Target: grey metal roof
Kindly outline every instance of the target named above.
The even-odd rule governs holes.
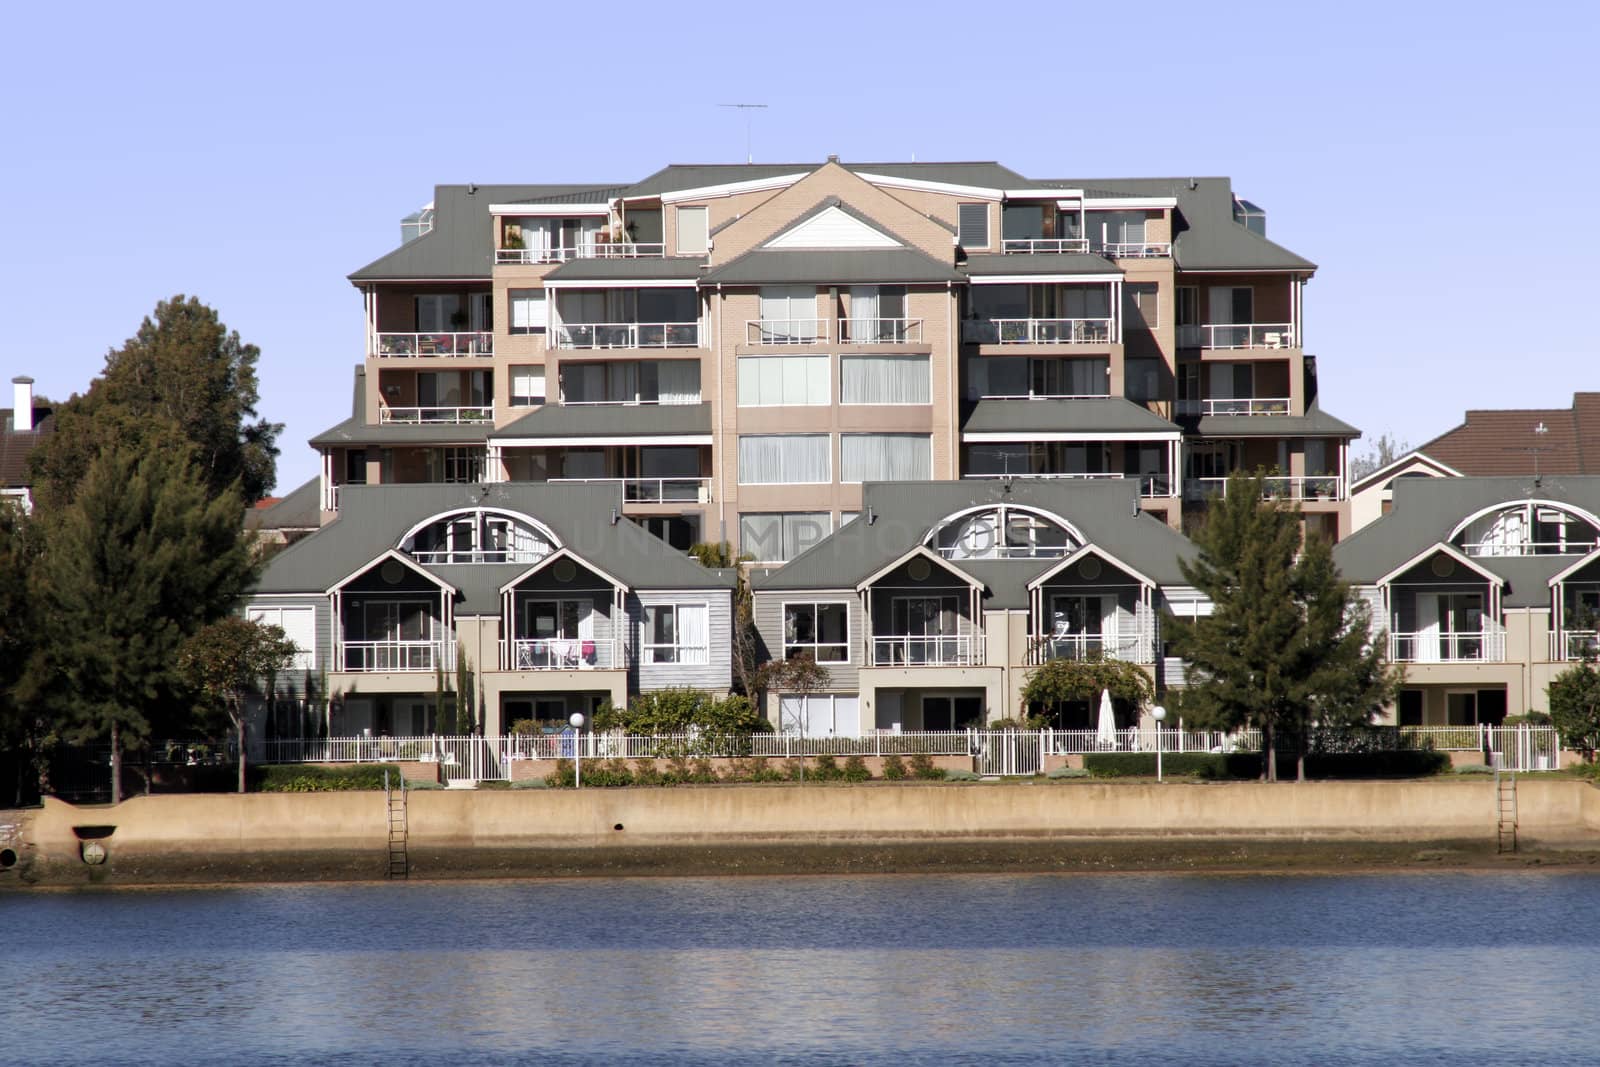
[[[711,434],[710,403],[696,404],[612,405],[569,405],[547,404],[490,434],[490,439],[548,437],[595,437]]]
[[[1025,439],[1027,434],[1041,432],[1095,432],[1108,433],[1141,432],[1173,434],[1180,428],[1140,405],[1119,397],[1084,399],[986,399],[978,402],[962,426],[963,432],[986,433],[1015,432]]]
[[[622,507],[621,486],[584,484],[500,483],[488,486],[429,484],[343,487],[339,518],[273,557],[256,587],[256,592],[318,594],[396,546],[407,530],[431,517],[462,508],[493,507],[524,514],[549,527],[566,548],[635,589],[731,589],[736,583],[730,571],[707,569],[626,519],[612,522],[613,511]],[[418,566],[460,589],[463,597],[455,609],[461,613],[499,614],[499,587],[528,567],[524,564],[456,565]]]
[[[352,282],[413,279],[489,279],[492,271],[494,242],[493,219],[488,210],[490,204],[527,199],[539,195],[541,190],[571,190],[572,186],[510,185],[441,185],[435,187],[433,229],[348,275]]]
[[[268,507],[255,510],[246,515],[246,526],[253,529],[266,530],[282,530],[313,529],[319,526],[321,519],[321,492],[320,477],[313,477]]]
[[[820,167],[819,163],[791,163],[787,164],[670,164],[629,187],[619,195],[628,198],[644,198],[691,189],[798,174],[810,173]]]
[[[491,421],[464,423],[393,423],[369,425],[360,415],[345,420],[308,440],[313,447],[352,445],[438,445],[483,443],[493,428]]]
[[[630,281],[646,281],[683,279],[690,284],[699,278],[707,261],[705,256],[691,257],[641,258],[590,258],[570,260],[558,266],[546,275],[546,281],[593,281],[600,284],[611,284]]]
[[[841,164],[853,172],[879,175],[914,180],[995,189],[1013,189],[1031,187],[1034,183],[1013,170],[994,161],[955,161],[951,162],[850,162]]]
[[[1303,416],[1276,415],[1226,416],[1208,416],[1198,419],[1197,432],[1203,437],[1230,438],[1260,436],[1277,437],[1282,436],[1341,437],[1354,438],[1362,436],[1360,430],[1312,405]]]
[[[968,256],[963,268],[969,276],[1046,275],[1079,274],[1088,275],[1105,274],[1120,276],[1123,272],[1103,256],[1084,253],[1064,253],[1060,254],[985,254]]]
[[[528,197],[496,202],[535,205],[562,204],[583,204],[607,202],[623,193],[629,186],[625,184],[608,183],[601,185],[555,186],[541,186],[541,193]]]
[[[819,282],[841,284],[930,284],[965,281],[954,269],[913,248],[826,250],[758,248],[709,271],[701,279],[706,284],[750,285]]]
[[[1337,544],[1332,552],[1343,576],[1349,581],[1371,584],[1436,543],[1447,541],[1453,529],[1468,517],[1491,507],[1534,499],[1568,504],[1600,516],[1600,476],[1561,476],[1545,476],[1537,486],[1532,477],[1403,478],[1394,480],[1392,511]],[[1575,561],[1575,555],[1509,557],[1474,557],[1473,562],[1508,580],[1503,602],[1509,607],[1540,607],[1549,605],[1548,581]]]
[[[754,590],[849,588],[918,545],[933,526],[948,517],[973,507],[1006,503],[1030,505],[1060,516],[1107,553],[1164,585],[1185,584],[1177,560],[1194,556],[1194,545],[1159,519],[1139,511],[1138,483],[1134,480],[1046,481],[1020,479],[1009,483],[992,480],[869,484],[863,487],[862,517],[846,525],[779,569],[752,573]],[[1060,559],[1034,560],[952,561],[955,566],[985,583],[987,608],[1027,608],[1026,584]]]

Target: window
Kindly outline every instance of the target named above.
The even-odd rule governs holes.
[[[1149,330],[1157,328],[1159,324],[1157,303],[1158,287],[1156,283],[1124,283],[1124,308],[1125,330]]]
[[[1105,359],[1038,359],[1030,361],[1031,395],[1037,397],[1068,397],[1107,396],[1109,389],[1109,361]]]
[[[930,480],[932,476],[931,434],[844,434],[841,438],[841,481],[849,483],[876,481],[913,481]]]
[[[365,485],[367,481],[367,453],[365,449],[349,449],[344,452],[344,484]]]
[[[783,656],[787,660],[808,652],[818,663],[845,663],[849,661],[849,610],[847,602],[784,604],[784,637]]]
[[[679,206],[676,211],[678,253],[683,254],[703,254],[709,250],[708,209],[703,206]]]
[[[1254,322],[1253,309],[1253,289],[1249,287],[1236,287],[1214,286],[1209,289],[1209,302],[1210,322],[1214,324],[1250,324]]]
[[[857,520],[860,515],[860,511],[841,511],[839,521],[839,528],[841,529],[845,526]]]
[[[935,530],[927,542],[946,559],[1029,559],[1060,558],[1078,546],[1065,528],[1042,516],[1018,508],[1000,507],[968,513],[951,519]]]
[[[466,447],[445,447],[428,453],[430,470],[430,481],[450,483],[466,483],[483,481],[485,458],[482,450]]]
[[[1141,403],[1160,400],[1160,382],[1162,361],[1156,358],[1137,357],[1125,359],[1125,395],[1128,400]]]
[[[785,734],[813,737],[853,737],[861,735],[860,702],[858,694],[779,694],[780,731]]]
[[[509,368],[510,382],[510,406],[515,407],[537,406],[544,403],[546,397],[545,368],[541,366],[513,366]]]
[[[666,361],[562,362],[561,367],[561,390],[563,402],[569,404],[690,404],[700,402],[700,363],[694,359]]]
[[[465,563],[532,563],[549,554],[554,549],[548,537],[530,525],[509,515],[477,509],[453,513],[423,525],[401,541],[399,548],[423,564]]]
[[[747,513],[740,516],[740,551],[762,562],[786,562],[810,548],[830,533],[831,512],[811,513]]]
[[[290,666],[292,670],[312,670],[315,666],[315,648],[316,642],[315,609],[311,607],[270,607],[251,605],[247,610],[247,619],[264,625],[280,627],[288,639],[294,644],[296,651]]]
[[[457,317],[460,311],[460,297],[456,294],[425,294],[415,297],[417,332],[421,333],[436,332],[445,332],[454,329],[453,319]]]
[[[469,295],[469,322],[471,330],[478,332],[488,332],[493,330],[493,293],[474,293]]]
[[[830,439],[828,434],[789,434],[785,435],[740,435],[739,440],[738,475],[740,484],[817,484],[831,482]]]
[[[989,205],[985,203],[963,203],[958,206],[958,243],[967,248],[987,248],[989,244]]]
[[[830,403],[829,376],[829,357],[824,355],[738,357],[738,406],[826,405]]]
[[[816,288],[811,285],[762,286],[760,293],[760,339],[762,343],[806,343],[818,339],[822,332],[822,324],[818,317]]]
[[[644,613],[643,663],[705,664],[709,662],[708,606],[704,604],[679,604],[675,605],[645,605]]]
[[[923,405],[931,403],[930,357],[918,355],[844,355],[840,361],[841,386],[840,397],[842,404],[874,404]]]
[[[860,343],[903,342],[908,340],[908,321],[906,317],[906,290],[904,286],[854,285],[849,290],[848,340]]]
[[[1177,323],[1181,325],[1199,325],[1199,288],[1194,286],[1182,286],[1177,288]]]
[[[510,308],[510,320],[509,333],[514,334],[526,334],[543,333],[546,328],[548,315],[546,290],[541,289],[512,289],[507,291]]]

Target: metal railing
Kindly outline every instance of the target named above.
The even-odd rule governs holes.
[[[1051,636],[1038,642],[1030,654],[1030,663],[1042,663],[1054,660],[1066,660],[1079,661],[1099,658],[1145,664],[1154,662],[1154,642],[1151,634],[1138,629],[1126,629],[1113,634],[1095,633],[1064,634]]]
[[[988,320],[968,321],[963,324],[963,340],[970,343],[1003,344],[1108,344],[1112,340],[1114,320],[1110,318],[998,318]]]
[[[1267,324],[1215,324],[1178,326],[1178,343],[1180,347],[1193,347],[1209,349],[1275,349],[1296,347],[1296,341],[1293,324],[1287,323]]]
[[[699,324],[695,322],[677,323],[634,323],[563,323],[555,328],[556,347],[566,349],[698,347],[699,343]]]
[[[1465,543],[1461,545],[1463,552],[1470,557],[1512,557],[1554,555],[1585,555],[1599,547],[1596,542],[1581,543],[1568,540],[1552,542],[1530,541],[1499,542],[1491,541]]]
[[[980,634],[951,635],[872,635],[870,642],[870,666],[974,666],[983,664],[983,640]]]
[[[609,669],[616,665],[618,659],[612,641],[592,639],[515,639],[500,641],[502,670],[578,670]]]
[[[1085,238],[1021,238],[1017,239],[1003,239],[1001,251],[1005,254],[1058,254],[1087,253],[1089,249],[1089,241]]]
[[[340,508],[342,484],[327,484],[325,488],[322,504],[323,510],[336,511]]]
[[[583,245],[526,249],[504,248],[496,250],[496,263],[502,265],[531,265],[566,262],[579,259],[592,259],[665,258],[665,244],[660,242],[591,242]]]
[[[1236,416],[1287,415],[1290,411],[1290,398],[1209,398],[1200,401],[1200,414],[1206,416]]]
[[[493,418],[493,406],[449,407],[393,407],[383,404],[380,408],[380,422],[387,424],[456,424],[486,422]]]
[[[1170,242],[1108,242],[1098,247],[1097,251],[1109,258],[1160,258],[1172,256],[1172,247]]]
[[[509,548],[410,550],[407,554],[419,563],[430,566],[444,564],[479,564],[534,563],[550,554],[554,550],[546,545],[532,548]]]
[[[1550,653],[1550,661],[1575,661],[1600,657],[1600,631],[1592,630],[1562,630],[1549,633]]]
[[[840,319],[839,326],[841,343],[867,344],[921,343],[923,320],[919,318],[878,318],[874,319]]]
[[[1447,662],[1503,662],[1505,657],[1505,637],[1503,628],[1486,626],[1482,630],[1474,632],[1390,632],[1389,637],[1389,657],[1393,662],[1414,663]]]
[[[1266,478],[1263,493],[1263,498],[1279,498],[1300,501],[1323,499],[1340,500],[1344,499],[1344,479],[1337,475],[1315,476],[1270,476]],[[1191,499],[1200,499],[1213,494],[1225,497],[1229,479],[1225,477],[1204,477],[1187,481],[1187,491]]]
[[[962,477],[976,479],[1103,480],[1107,479],[1136,478],[1139,482],[1141,496],[1152,498],[1171,496],[1173,481],[1166,474],[1127,475],[1115,472],[1054,472],[1020,471],[999,473],[967,473]]]
[[[493,333],[484,331],[468,332],[414,333],[375,333],[373,355],[380,358],[484,357],[493,355]]]
[[[712,500],[712,479],[703,477],[619,478],[550,478],[551,483],[593,483],[620,484],[624,491],[624,501],[630,503],[666,503],[687,502],[706,503]]]
[[[391,641],[340,641],[337,670],[348,672],[390,672],[399,673],[432,672],[438,669],[453,669],[455,643],[436,640],[395,640]]]
[[[799,319],[770,319],[746,320],[746,344],[785,345],[827,343],[830,338],[830,320],[819,318]]]

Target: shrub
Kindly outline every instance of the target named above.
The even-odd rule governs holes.
[[[886,780],[897,781],[904,780],[907,776],[907,770],[905,762],[899,754],[891,754],[883,758],[883,775]]]
[[[1090,772],[1084,768],[1067,766],[1063,766],[1052,770],[1045,775],[1050,779],[1067,779],[1088,777]]]
[[[842,772],[843,779],[850,782],[861,782],[870,780],[872,776],[862,757],[858,755],[851,755],[846,759]]]
[[[543,779],[549,787],[572,787],[575,783],[575,772],[573,761],[569,759],[557,759],[555,769]]]
[[[809,772],[811,777],[818,781],[833,781],[842,779],[844,775],[834,756],[829,754],[815,756],[813,769]]]
[[[634,762],[633,779],[635,785],[644,786],[659,786],[663,784],[663,776],[657,768],[654,760],[648,759],[639,759]]]
[[[252,769],[250,776],[257,792],[305,792],[371,790],[381,790],[385,787],[384,776],[387,771],[390,786],[398,788],[402,773],[397,766],[386,764],[270,764]]]
[[[709,759],[702,757],[693,762],[689,780],[698,784],[706,784],[718,782],[718,776]]]
[[[485,780],[478,782],[476,787],[481,790],[507,790],[511,788],[511,782],[503,780]]]
[[[946,771],[942,768],[935,766],[931,756],[925,753],[919,752],[912,755],[909,764],[913,777],[920,780],[941,780],[947,777]]]
[[[758,757],[749,761],[748,768],[748,780],[752,782],[774,782],[787,780],[784,771],[771,765],[768,759],[764,757]]]
[[[1493,769],[1487,765],[1481,764],[1465,764],[1456,766],[1454,770],[1456,774],[1468,775],[1487,774],[1493,773]]]
[[[947,771],[938,767],[939,777],[947,781],[976,781],[981,780],[981,776],[969,770],[959,769]]]
[[[515,781],[511,783],[511,789],[539,789],[548,788],[550,783],[546,779],[538,778],[529,778]]]
[[[1339,779],[1398,778],[1427,776],[1441,773],[1450,767],[1447,754],[1426,750],[1313,753],[1306,757],[1307,778]],[[1256,753],[1170,753],[1163,756],[1163,771],[1172,776],[1192,776],[1208,780],[1235,780],[1260,778],[1262,756]],[[1095,777],[1153,777],[1157,771],[1155,753],[1091,753],[1084,757],[1085,769]],[[1278,774],[1280,779],[1294,777],[1295,759],[1293,753],[1278,755]]]
[[[408,791],[417,791],[442,790],[447,788],[438,781],[426,780],[418,780],[408,781],[406,787]]]

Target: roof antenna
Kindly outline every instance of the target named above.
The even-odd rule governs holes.
[[[768,105],[764,103],[732,103],[730,104],[719,104],[720,107],[735,109],[742,111],[745,115],[746,133],[747,165],[753,164],[753,154],[751,150],[751,122],[750,111],[760,109],[767,109]]]

